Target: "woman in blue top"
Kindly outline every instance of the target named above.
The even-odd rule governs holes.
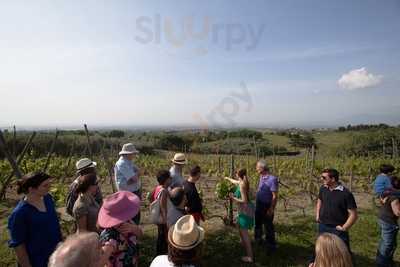
[[[11,239],[9,242],[9,247],[14,248],[19,266],[26,267],[46,267],[50,256],[53,252],[58,244],[62,239],[59,222],[52,197],[48,194],[51,180],[50,176],[41,172],[27,174],[19,181],[17,190],[18,194],[25,194],[24,198],[20,201],[9,217],[8,226]]]

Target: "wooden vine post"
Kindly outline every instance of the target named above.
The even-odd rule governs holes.
[[[114,173],[114,166],[112,165],[111,164],[110,169],[112,173],[110,175],[110,183],[112,187],[113,192],[116,192],[117,190],[116,180]],[[111,142],[111,155],[114,155],[115,150],[112,141]]]
[[[91,145],[90,141],[90,137],[87,125],[88,124],[84,124],[84,127],[87,139],[87,149],[90,159],[93,160],[92,155]]]
[[[72,159],[72,158],[74,154],[75,147],[76,137],[74,137],[71,148],[69,152],[67,164],[65,168],[65,175],[62,179],[61,182],[64,183],[65,179],[69,174],[69,170]]]
[[[114,174],[113,164],[107,156],[105,146],[106,148],[107,143],[105,139],[104,142],[104,148],[102,149],[102,153],[103,159],[105,163],[109,178],[113,193],[117,192],[117,189]],[[112,148],[112,145],[111,146]]]
[[[309,191],[309,195],[311,203],[315,202],[314,201],[314,194],[312,190],[313,190],[314,180],[315,180],[313,175],[314,171],[315,157],[315,148],[314,144],[311,148],[311,159],[309,172],[310,182],[308,190]]]
[[[255,136],[253,136],[253,141],[255,153],[256,161],[260,160],[259,159],[259,156],[258,149],[256,141]]]
[[[232,225],[233,225],[233,203],[232,199],[229,198],[229,207],[228,214],[229,224]],[[235,174],[234,165],[234,156],[235,155],[231,154],[230,161],[230,178],[232,178],[233,179]]]
[[[276,176],[277,174],[277,166],[276,157],[275,146],[273,146],[273,172]]]
[[[4,154],[6,158],[9,162],[11,166],[16,177],[19,179],[22,177],[22,174],[18,167],[18,166],[15,160],[10,153],[7,147],[5,139],[2,131],[0,129],[0,151]]]
[[[36,134],[34,131],[28,140],[23,150],[19,156],[16,163],[17,167],[20,165],[26,154],[30,148],[34,138],[35,138]],[[7,178],[4,182],[0,191],[0,200],[3,200],[6,194],[6,192],[7,188],[11,181],[13,176],[14,176],[14,172],[12,172]]]
[[[44,168],[43,167],[43,172],[46,172],[52,156],[54,152],[57,140],[59,133],[58,129],[56,129],[54,138],[49,152],[47,156],[46,162]]]
[[[351,168],[350,173],[349,188],[350,192],[353,192],[353,180],[354,176],[353,172],[354,174],[353,168],[354,170],[354,166],[352,164]]]
[[[13,129],[13,155],[14,159],[17,158],[17,134],[16,127],[14,124]]]
[[[249,173],[250,167],[250,157],[248,153],[247,155],[246,168]]]

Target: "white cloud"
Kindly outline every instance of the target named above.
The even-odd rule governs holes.
[[[342,77],[338,80],[338,84],[341,88],[349,90],[354,90],[367,88],[376,86],[381,83],[383,76],[381,75],[376,75],[368,72],[368,71],[364,66],[363,68],[351,70],[351,71],[347,73],[342,75]]]

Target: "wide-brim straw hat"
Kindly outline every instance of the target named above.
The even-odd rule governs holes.
[[[187,164],[187,160],[185,154],[183,153],[177,153],[173,156],[175,157],[171,160],[174,164],[183,165]]]
[[[111,228],[128,221],[138,214],[140,207],[140,200],[135,194],[128,191],[120,191],[111,195],[105,199],[101,208],[98,215],[98,225],[102,228]]]
[[[139,152],[132,143],[126,143],[128,144],[124,144],[121,151],[120,150],[119,155],[125,155],[134,154],[138,154]]]
[[[198,225],[195,221],[194,217],[191,215],[186,215],[182,217],[169,229],[168,236],[169,243],[174,247],[181,250],[189,250],[196,247],[204,240],[205,232],[203,228]]]
[[[76,168],[78,172],[88,168],[93,168],[97,166],[97,163],[87,158],[83,158],[76,162]]]

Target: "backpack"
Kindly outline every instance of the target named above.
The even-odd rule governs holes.
[[[161,217],[161,213],[160,215],[161,209],[161,197],[160,199],[161,193],[165,191],[165,189],[163,189],[158,192],[158,193],[155,200],[150,204],[150,219],[153,224],[162,224]]]

